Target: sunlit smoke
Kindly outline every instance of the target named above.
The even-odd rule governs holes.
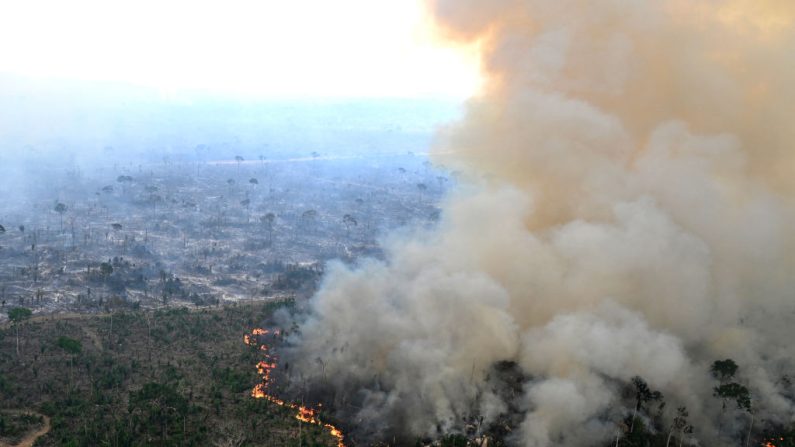
[[[626,408],[618,388],[637,375],[665,394],[670,408],[686,405],[698,428],[698,438],[710,445],[725,443],[732,430],[717,431],[720,403],[713,396],[709,364],[719,358],[735,358],[750,389],[756,418],[785,423],[793,419],[792,402],[782,396],[779,379],[793,364],[790,323],[795,307],[794,156],[795,127],[791,123],[795,101],[795,5],[785,1],[708,0],[643,2],[572,0],[435,0],[428,3],[442,33],[455,41],[478,44],[488,80],[483,95],[472,99],[465,119],[441,132],[437,161],[462,172],[469,182],[448,199],[439,228],[387,240],[388,261],[367,261],[355,268],[332,267],[294,341],[292,360],[303,375],[321,381],[315,358],[325,365],[322,375],[338,393],[356,396],[358,408],[339,408],[359,422],[420,437],[460,431],[468,418],[478,414],[488,423],[511,411],[523,414],[512,443],[529,446],[588,446],[616,437]],[[515,362],[526,378],[521,396],[505,396],[494,382],[492,366],[503,361]]]

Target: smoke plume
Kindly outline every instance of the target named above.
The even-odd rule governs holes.
[[[709,366],[715,359],[732,358],[741,366],[742,380],[750,388],[756,418],[783,423],[793,421],[793,403],[782,395],[781,375],[793,369],[795,346],[791,344],[795,283],[795,125],[795,3],[787,0],[432,0],[428,7],[445,37],[479,46],[488,81],[483,93],[470,101],[465,119],[441,132],[437,161],[464,173],[469,182],[448,197],[439,228],[390,237],[385,261],[366,261],[355,267],[333,265],[303,320],[290,354],[292,364],[310,381],[325,383],[336,391],[338,411],[356,425],[372,427],[378,437],[391,432],[430,437],[461,430],[469,416],[482,416],[486,425],[507,414],[520,415],[510,441],[521,446],[590,446],[617,437],[621,418],[632,410],[621,396],[622,386],[638,375],[666,396],[669,422],[675,407],[687,405],[701,442],[716,446],[741,425],[719,432],[720,402],[713,397]],[[496,378],[494,365],[513,361],[524,377],[519,394],[506,392]],[[341,395],[357,402],[346,407]]]

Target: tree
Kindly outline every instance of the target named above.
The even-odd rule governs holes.
[[[746,387],[740,384],[734,382],[718,385],[717,387],[713,388],[714,395],[724,400],[724,408],[727,401],[734,401],[739,409],[751,412],[751,404],[750,393]]]
[[[729,382],[713,388],[713,396],[722,399],[722,406],[719,427],[719,436],[722,430],[723,416],[726,410],[729,401],[734,401],[738,409],[745,411],[751,416],[751,420],[749,428],[749,439],[750,437],[750,432],[753,426],[753,422],[754,414],[751,405],[750,391],[744,386],[735,382]]]
[[[122,192],[125,193],[126,191],[125,184],[127,184],[132,183],[133,179],[133,177],[125,175],[121,175],[117,177],[117,182],[121,184],[122,186]]]
[[[259,155],[258,157],[260,161],[261,173],[262,171],[263,175],[266,175],[265,164],[265,160],[268,158],[263,155]]]
[[[242,156],[236,154],[235,159],[237,163],[237,173],[239,176],[239,171],[241,162],[245,160],[244,159]]]
[[[750,398],[749,396],[748,406],[745,410],[749,413],[750,419],[749,427],[745,445],[747,447],[749,446],[752,432],[754,424],[755,415],[755,411],[751,408],[750,404]]]
[[[269,243],[272,244],[272,240],[273,224],[275,220],[275,214],[271,212],[270,212],[260,218],[261,222],[267,226],[269,234]]]
[[[148,200],[153,206],[153,212],[155,212],[156,214],[157,208],[157,203],[162,202],[163,202],[163,198],[160,195],[156,194],[150,194]]]
[[[421,201],[424,200],[424,195],[426,192],[428,188],[426,184],[424,183],[417,183],[416,187],[417,187],[420,193],[420,199]]]
[[[686,434],[691,435],[694,431],[694,426],[689,424],[682,430],[681,434],[678,447],[682,447],[684,440]]]
[[[635,376],[630,380],[635,388],[635,397],[636,403],[630,428],[630,433],[634,430],[634,426],[637,414],[642,408],[642,405],[650,401],[656,401],[662,399],[662,394],[658,391],[652,391],[644,380],[640,376]]]
[[[682,406],[677,409],[677,416],[675,416],[672,424],[669,431],[666,443],[666,447],[668,447],[673,434],[675,431],[679,431],[680,443],[681,444],[684,434],[689,425],[687,419],[689,414],[686,407]],[[692,432],[692,426],[691,429]]]
[[[64,336],[60,336],[57,340],[57,346],[72,355],[79,355],[82,351],[82,345],[80,341],[69,337]]]
[[[110,262],[102,262],[99,267],[100,273],[103,278],[103,281],[106,281],[109,276],[113,273],[113,268]]]
[[[343,217],[343,223],[346,227],[348,238],[350,235],[350,230],[352,226],[357,226],[358,224],[357,220],[352,216],[349,214],[345,214]]]
[[[250,212],[250,203],[251,203],[250,199],[246,198],[244,200],[240,201],[241,206],[243,206],[246,210],[246,223],[248,224],[250,219],[250,215],[249,210]]]
[[[738,369],[738,365],[731,359],[726,359],[724,360],[718,360],[714,362],[711,366],[710,371],[714,378],[718,379],[722,383],[727,381],[732,380]]]
[[[442,176],[437,176],[436,178],[439,185],[440,190],[442,190],[444,187],[444,182],[445,184],[448,180],[446,177]]]
[[[722,403],[721,414],[718,433],[720,435],[722,431],[723,419],[729,401],[734,401],[738,409],[748,412],[751,417],[751,422],[749,430],[749,438],[753,423],[754,414],[751,405],[751,399],[749,390],[745,386],[733,381],[738,368],[737,364],[731,359],[714,361],[711,366],[710,371],[714,378],[719,381],[719,385],[713,388],[713,396],[721,399]]]
[[[32,310],[22,307],[16,307],[9,310],[8,315],[9,318],[16,330],[16,353],[19,357],[19,327],[21,323],[28,319],[32,316]]]
[[[73,371],[74,357],[81,353],[82,349],[82,345],[79,340],[73,339],[69,337],[64,336],[60,336],[57,340],[56,345],[68,353],[71,354],[70,359],[70,375],[73,381]]]
[[[67,211],[68,207],[64,204],[57,201],[54,210],[59,214],[60,218],[60,230],[62,233],[63,229],[63,214]]]

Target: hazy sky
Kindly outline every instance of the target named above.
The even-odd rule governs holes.
[[[3,2],[0,6],[0,72],[36,77],[118,81],[154,87],[164,92],[188,89],[252,96],[435,96],[464,98],[476,90],[479,81],[472,51],[450,48],[435,40],[418,0],[145,0],[125,1],[103,0],[27,0]]]

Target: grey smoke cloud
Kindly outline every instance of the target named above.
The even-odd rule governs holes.
[[[790,56],[795,49],[795,28],[774,25],[795,18],[795,7],[786,2],[733,0],[644,2],[567,0],[435,0],[428,3],[443,33],[453,39],[479,43],[489,81],[482,95],[471,100],[466,118],[441,131],[439,162],[466,173],[472,182],[448,199],[440,226],[387,240],[387,260],[332,268],[311,306],[289,356],[304,376],[320,381],[315,359],[320,358],[337,393],[367,395],[353,420],[385,425],[419,436],[460,430],[466,417],[477,412],[489,421],[519,405],[524,420],[512,442],[526,446],[589,446],[615,437],[623,411],[619,386],[638,374],[666,395],[671,420],[675,406],[687,405],[703,443],[719,444],[716,424],[721,405],[712,396],[711,361],[731,356],[740,364],[759,419],[793,421],[793,403],[782,396],[778,378],[792,368],[795,349],[786,342],[795,305],[795,235],[792,110],[795,72]],[[503,360],[516,362],[528,379],[519,398],[507,398],[495,390],[489,368]]]

